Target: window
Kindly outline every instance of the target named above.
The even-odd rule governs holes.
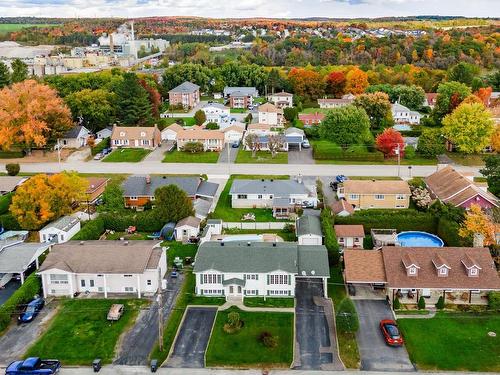
[[[275,295],[286,296],[291,295],[290,291],[286,290],[270,290],[269,293],[269,295]]]
[[[222,275],[212,274],[204,274],[203,277],[203,283],[206,284],[221,284],[222,282]]]
[[[270,275],[270,284],[276,284],[274,285],[281,284],[288,284],[288,275]]]
[[[238,194],[237,197],[237,199],[247,199],[247,195],[245,194]]]
[[[132,277],[132,275],[123,275],[123,276],[129,278],[127,277]]]
[[[396,195],[396,199],[399,200],[403,200],[405,199],[405,195],[401,194],[397,194],[399,195]]]
[[[340,237],[339,240],[339,242],[343,243],[344,242],[344,238],[342,237]]]
[[[145,137],[146,135],[146,133],[145,132],[141,132],[140,135],[141,137]]]
[[[478,274],[478,269],[476,268],[471,268],[469,271],[469,275],[472,276],[477,276]]]
[[[258,294],[258,290],[245,290],[245,295],[256,295]]]
[[[150,143],[149,140],[142,140],[142,145],[149,146]]]
[[[415,275],[417,273],[417,269],[414,267],[410,267],[409,270],[409,274],[411,275]]]
[[[405,206],[403,205],[396,205],[396,208],[405,208]]]
[[[381,194],[376,194],[375,196],[375,200],[384,200],[385,198],[385,196]]]
[[[246,277],[247,280],[258,280],[258,274],[247,274]]]
[[[147,285],[150,286],[152,285],[152,280],[147,280]]]
[[[94,287],[95,285],[94,280],[91,279],[90,281],[89,279],[90,287]]]
[[[123,137],[125,136],[125,132],[120,132],[120,136]]]
[[[258,197],[258,199],[262,199],[263,198],[262,194],[259,194]]]
[[[442,275],[447,275],[448,270],[447,269],[446,267],[441,267],[439,270],[439,274]]]
[[[81,287],[85,287],[86,285],[85,280],[82,279],[81,282]]]
[[[50,276],[50,282],[53,284],[68,284],[68,275],[52,274]]]
[[[357,194],[351,194],[350,193],[349,198],[354,200],[359,199],[359,195]]]
[[[128,200],[137,201],[138,199],[138,197],[134,196],[132,196],[128,198],[130,199]]]
[[[124,287],[124,291],[127,292],[133,292],[134,290],[134,288],[132,287]]]

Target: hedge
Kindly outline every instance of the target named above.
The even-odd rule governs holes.
[[[398,232],[403,231],[423,231],[436,234],[437,230],[437,220],[436,216],[430,213],[416,211],[412,209],[394,210],[380,210],[375,209],[371,210],[364,210],[356,212],[352,216],[342,217],[337,216],[335,219],[336,224],[359,224],[363,225],[366,234],[370,234],[371,229],[396,229]]]
[[[414,130],[400,131],[400,134],[404,137],[418,137],[421,135],[422,131],[421,129],[417,129],[419,130]]]
[[[93,147],[91,149],[91,154],[94,156],[99,153],[103,151],[103,149],[110,147],[110,137],[106,138],[101,141]]]
[[[98,240],[102,234],[105,230],[105,224],[103,218],[100,216],[95,219],[90,221],[87,221],[81,229],[71,240]]]
[[[24,157],[24,153],[20,151],[0,151],[0,159],[7,159],[22,158]]]
[[[15,291],[4,304],[0,306],[0,332],[4,331],[10,323],[12,314],[14,313],[19,305],[26,304],[32,300],[36,294],[40,294],[41,286],[40,280],[35,274],[31,274],[20,287],[20,288]]]
[[[352,301],[349,297],[345,297],[340,303],[337,309],[336,319],[337,323],[337,328],[340,332],[344,333],[348,332],[353,333],[357,332],[359,328],[359,322],[356,310],[354,305]]]
[[[328,256],[329,262],[331,266],[338,264],[340,256],[339,247],[333,227],[333,219],[332,214],[330,208],[326,207],[322,209],[320,218],[321,220],[321,225],[324,238],[324,244],[328,251]]]
[[[494,292],[492,291],[488,293],[488,309],[500,311],[500,292]]]
[[[472,245],[467,240],[460,237],[458,233],[460,226],[457,222],[452,221],[445,218],[439,218],[437,229],[437,235],[444,241],[447,246],[454,247],[462,247]]]
[[[319,160],[341,160],[364,161],[384,161],[384,155],[379,151],[369,152],[365,146],[352,146],[346,150],[343,149],[339,146],[331,142],[325,141],[318,141],[313,143],[313,158]]]
[[[0,197],[0,215],[3,215],[9,212],[9,207],[12,201],[12,193],[8,193]]]
[[[19,224],[15,218],[9,213],[5,213],[7,214],[0,215],[0,225],[6,230],[22,230],[21,226]]]

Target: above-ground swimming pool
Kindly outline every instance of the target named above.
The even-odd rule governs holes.
[[[416,231],[408,231],[406,232],[402,232],[397,235],[397,241],[401,247],[444,247],[444,242],[437,236],[426,232]]]

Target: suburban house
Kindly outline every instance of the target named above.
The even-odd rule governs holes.
[[[397,102],[393,104],[391,109],[393,118],[395,124],[403,125],[407,124],[408,125],[416,125],[420,124],[421,115],[419,112],[413,111]]]
[[[102,140],[108,138],[110,138],[112,133],[112,127],[108,126],[100,130],[96,133],[96,143],[98,143]]]
[[[42,279],[43,294],[45,298],[49,296],[66,296],[71,298],[80,293],[89,293],[107,298],[110,293],[128,294],[132,297],[153,296],[161,286],[161,281],[167,270],[166,252],[160,247],[160,243],[147,241],[72,241],[54,246],[43,263],[38,272]]]
[[[272,126],[268,124],[252,123],[247,126],[247,130],[245,134],[245,149],[250,150],[248,143],[246,142],[246,138],[251,134],[257,134],[257,140],[259,144],[259,150],[269,150],[268,146],[269,142],[269,136],[279,136],[278,140],[281,144],[281,148],[283,148],[285,143],[282,135],[275,130],[271,130]]]
[[[242,299],[246,297],[291,297],[295,296],[295,285],[297,279],[314,280],[322,280],[324,297],[327,297],[327,281],[329,277],[329,270],[327,250],[324,246],[304,246],[289,242],[240,242],[236,241],[226,242],[216,242],[208,241],[200,245],[195,260],[194,271],[196,282],[195,293],[199,296],[224,296],[228,299]]]
[[[219,103],[209,103],[204,106],[200,109],[206,114],[206,123],[214,123],[219,124],[223,122],[229,118],[230,114],[230,109],[227,107]]]
[[[298,115],[298,119],[305,125],[303,126],[309,126],[318,125],[324,120],[325,116],[325,114],[319,112],[315,112],[315,113],[308,114],[304,113]]]
[[[119,126],[114,125],[111,137],[111,148],[137,148],[154,149],[161,144],[161,134],[156,125],[153,127],[132,127]]]
[[[223,90],[223,94],[224,98],[229,98],[233,93],[238,92],[250,97],[257,98],[259,95],[258,90],[254,87],[232,87],[226,86]]]
[[[331,205],[332,212],[336,215],[338,216],[345,217],[350,215],[354,213],[354,207],[348,202],[344,199],[338,199],[340,200],[335,200]]]
[[[88,187],[85,193],[86,198],[84,203],[94,204],[97,200],[103,193],[110,179],[99,177],[89,177],[85,179],[88,181]]]
[[[429,106],[432,110],[435,106],[437,98],[437,93],[427,93],[426,92],[424,101],[423,106]]]
[[[199,104],[200,100],[200,87],[197,85],[186,81],[173,89],[169,91],[169,102],[170,106],[181,106],[185,108],[193,108]]]
[[[338,99],[325,98],[323,99],[318,99],[318,103],[320,108],[325,109],[330,109],[344,107],[349,105],[353,103],[354,99],[350,99],[346,98]]]
[[[364,231],[363,225],[334,225],[335,234],[339,245],[342,249],[347,248],[359,249],[363,249],[363,241],[365,236]]]
[[[227,120],[229,121],[224,121],[219,124],[219,130],[223,131],[224,130],[229,127],[231,127],[235,126],[240,128],[243,130],[247,129],[246,128],[246,124],[240,121],[238,121],[234,118],[231,118]]]
[[[248,107],[253,105],[253,97],[244,93],[240,91],[235,91],[230,94],[229,98],[229,102],[230,108],[241,109],[247,109]]]
[[[202,144],[204,151],[221,151],[224,146],[224,133],[219,130],[207,130],[197,126],[190,127],[192,128],[182,130],[177,133],[177,150],[182,150],[183,146],[188,143],[194,142],[198,142]]]
[[[88,129],[81,125],[78,125],[67,131],[59,140],[58,145],[65,148],[80,148],[86,146],[88,140],[91,136],[91,132]]]
[[[357,210],[375,208],[381,209],[408,208],[411,194],[409,186],[406,181],[372,180],[348,180],[338,186],[337,195],[339,199],[343,198]]]
[[[173,123],[161,131],[161,140],[164,141],[176,141],[178,132],[185,130],[182,126],[176,123]]]
[[[253,180],[241,179],[234,180],[230,189],[231,205],[234,208],[272,208],[274,218],[288,218],[290,214],[295,212],[296,208],[306,204],[311,206],[316,207],[317,203],[317,195],[315,181],[305,180],[301,177],[291,180],[257,179]]]
[[[345,274],[345,283],[353,285],[356,289],[379,290],[393,302],[397,296],[402,304],[416,304],[421,296],[425,297],[428,304],[435,304],[442,295],[445,304],[488,304],[487,292],[500,290],[500,279],[488,248],[448,247],[430,248],[395,247],[391,246],[375,250],[344,250]]]
[[[259,124],[265,124],[277,127],[283,126],[284,120],[283,109],[279,108],[269,102],[259,106],[258,119]]]
[[[444,203],[448,203],[456,207],[461,207],[465,209],[469,208],[471,204],[476,204],[483,208],[491,208],[500,206],[497,198],[486,190],[479,187],[473,182],[473,176],[465,176],[450,166],[448,166],[440,170],[425,178],[425,182],[432,198],[437,199]]]
[[[176,225],[174,231],[174,236],[177,241],[187,242],[191,238],[199,237],[198,236],[200,232],[200,225],[201,221],[198,217],[190,216],[179,221]]]
[[[309,215],[305,214],[296,220],[296,235],[298,239],[298,245],[323,245],[323,236],[320,217],[315,215]]]
[[[188,197],[194,200],[199,198],[204,199],[213,199],[219,186],[218,184],[209,182],[195,176],[189,177],[150,176],[129,176],[122,185],[125,208],[142,209],[146,204],[154,202],[154,193],[157,188],[169,185],[175,185],[186,193]]]
[[[241,127],[236,125],[233,125],[222,130],[222,131],[224,135],[224,142],[227,143],[236,143],[241,141],[243,137],[244,132],[245,132],[244,128]]]
[[[276,106],[276,107],[281,108],[292,108],[293,106],[293,94],[282,91],[283,92],[277,93],[275,93],[268,96],[268,101]]]
[[[298,148],[300,151],[302,148],[302,144],[306,138],[304,131],[301,129],[293,127],[290,127],[285,129],[284,134],[284,148],[287,152],[290,148]]]
[[[23,183],[29,179],[29,177],[15,176],[0,176],[0,196],[8,194],[16,190],[18,186],[22,185]]]
[[[80,221],[78,218],[70,216],[64,216],[48,224],[43,228],[39,232],[40,242],[43,243],[63,243],[69,241],[75,234],[79,232],[81,228]]]

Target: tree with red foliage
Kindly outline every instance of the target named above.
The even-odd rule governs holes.
[[[345,93],[346,79],[345,74],[340,71],[334,71],[327,75],[326,80],[326,89],[327,93],[332,94],[334,97],[339,98]]]
[[[382,133],[377,136],[376,141],[376,145],[378,150],[384,153],[385,156],[388,157],[397,155],[396,151],[399,144],[400,153],[403,158],[404,141],[402,135],[397,131],[392,128],[386,128]]]
[[[314,99],[320,97],[324,94],[324,83],[322,79],[320,74],[312,70],[304,68],[292,68],[288,74],[288,78],[293,88],[295,94],[310,99]]]
[[[142,87],[147,91],[152,107],[152,113],[154,118],[159,118],[159,110],[161,102],[161,96],[158,90],[147,83],[145,79],[140,79],[139,82]]]

